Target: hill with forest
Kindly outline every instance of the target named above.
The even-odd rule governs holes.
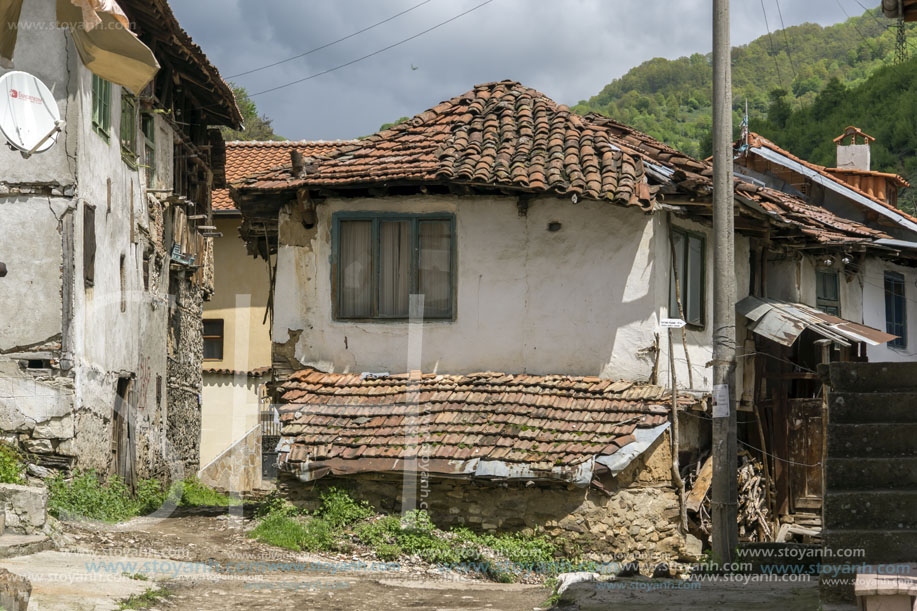
[[[808,23],[772,32],[746,45],[732,48],[735,125],[741,122],[747,98],[752,131],[762,131],[759,124],[766,118],[769,108],[790,112],[813,105],[830,82],[847,88],[855,88],[865,82],[876,70],[893,63],[895,51],[895,30],[887,27],[895,22],[883,17],[877,8],[827,27]],[[573,109],[579,113],[597,112],[614,118],[647,133],[689,154],[701,157],[709,154],[712,107],[712,55],[695,54],[673,60],[658,58],[647,61],[605,86],[599,94],[576,105]],[[917,41],[917,24],[908,24],[908,35]],[[917,53],[917,46],[912,45],[912,53]]]
[[[900,174],[912,184],[917,185],[917,57],[903,64],[882,67],[873,73],[867,80],[855,87],[848,87],[837,79],[831,80],[815,97],[811,102],[794,109],[790,107],[788,96],[774,99],[769,108],[768,119],[753,129],[795,155],[821,165],[834,166],[836,157],[834,138],[841,134],[846,126],[855,125],[876,139],[871,145],[871,169]],[[903,209],[913,213],[917,200],[917,188],[908,188],[902,194],[898,205]]]

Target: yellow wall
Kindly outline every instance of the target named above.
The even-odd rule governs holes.
[[[206,466],[258,424],[259,406],[258,388],[266,378],[246,378],[242,384],[237,378],[244,376],[205,374],[203,382],[202,419],[200,462],[202,468]]]
[[[224,343],[222,360],[208,360],[204,362],[204,369],[214,368],[247,371],[271,365],[271,348],[269,323],[263,322],[268,296],[269,285],[267,263],[262,259],[255,259],[247,254],[244,244],[238,234],[241,216],[215,216],[214,223],[224,237],[214,239],[215,281],[215,291],[210,301],[204,305],[204,319],[224,319]],[[250,296],[250,304],[246,307],[240,307],[237,298],[241,297],[243,304],[246,296]]]

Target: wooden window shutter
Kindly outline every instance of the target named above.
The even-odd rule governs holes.
[[[89,205],[84,205],[83,222],[83,256],[84,278],[85,287],[88,288],[94,286],[94,273],[96,245],[95,208]]]

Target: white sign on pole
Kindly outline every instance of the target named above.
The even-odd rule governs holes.
[[[685,320],[674,318],[662,318],[660,321],[661,328],[674,328],[676,329],[684,327],[686,324]]]
[[[730,414],[729,385],[714,385],[713,390],[713,418],[728,418]]]

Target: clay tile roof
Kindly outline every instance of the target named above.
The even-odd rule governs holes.
[[[584,467],[591,473],[594,457],[611,455],[632,441],[638,429],[652,429],[668,422],[670,399],[663,388],[591,377],[521,375],[487,372],[458,375],[427,374],[368,376],[357,374],[325,373],[312,368],[299,371],[282,384],[280,416],[284,441],[279,462],[288,470],[311,471],[313,476],[371,471],[399,471],[399,460],[429,455],[441,460],[430,467],[430,472],[471,476],[480,461],[499,461],[500,467],[491,467],[490,476],[509,477],[515,474],[570,482],[582,477]],[[695,402],[689,397],[679,398],[686,404]]]
[[[737,193],[756,204],[778,222],[793,227],[818,243],[829,245],[861,243],[889,236],[883,232],[834,214],[826,209],[812,205],[799,198],[774,189],[758,186],[737,178],[735,182]],[[587,117],[594,123],[608,130],[621,145],[646,156],[648,161],[662,166],[673,172],[671,179],[681,190],[700,195],[708,195],[712,193],[713,164],[708,160],[702,161],[694,159],[655,139],[626,125],[600,115],[592,114]],[[770,143],[756,134],[751,134],[762,142]]]
[[[749,146],[767,148],[796,162],[849,189],[904,218],[917,223],[917,218],[900,210],[894,206],[864,191],[851,182],[848,182],[833,174],[838,169],[830,169],[804,160],[781,148],[769,140],[753,132],[749,136]]]
[[[641,158],[624,152],[612,142],[607,133],[541,93],[511,80],[479,85],[466,93],[441,103],[403,123],[359,141],[329,161],[320,163],[304,177],[294,177],[289,169],[268,173],[250,181],[242,188],[256,190],[280,190],[304,186],[334,188],[400,183],[454,183],[501,188],[533,193],[548,192],[564,196],[576,196],[652,208],[652,198]]]
[[[226,183],[230,184],[241,180],[247,176],[290,165],[290,150],[297,149],[307,157],[324,157],[334,153],[343,147],[355,144],[353,139],[343,141],[234,141],[226,142]],[[212,190],[212,206],[214,210],[225,211],[235,211],[235,204],[230,197],[228,188],[218,188]]]
[[[201,369],[203,374],[218,375],[244,375],[242,376],[257,378],[267,376],[271,371],[271,367],[263,367],[250,370],[236,370],[225,368],[206,368]]]

